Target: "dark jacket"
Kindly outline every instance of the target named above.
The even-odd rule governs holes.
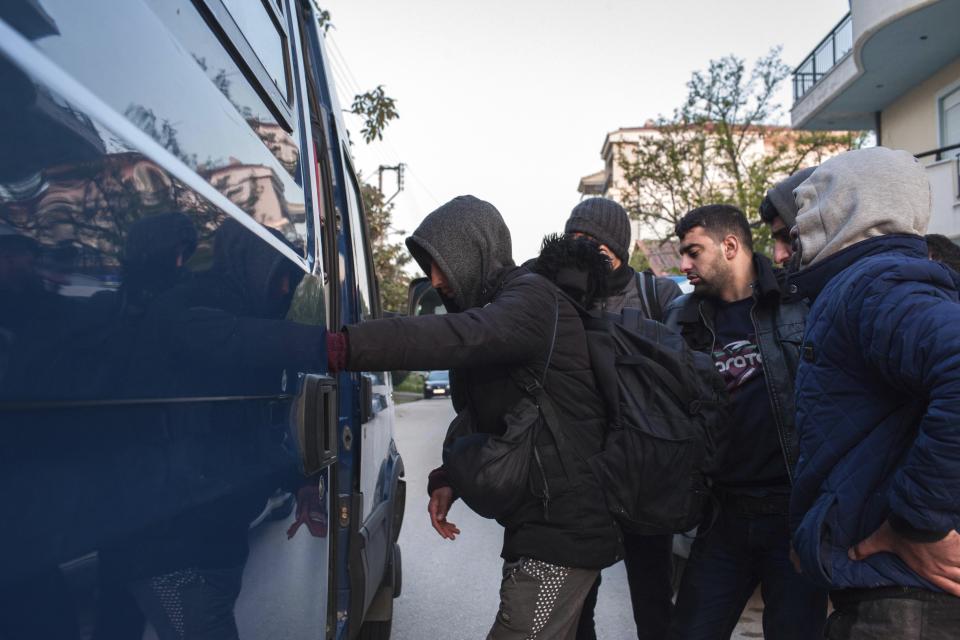
[[[800,300],[786,301],[781,294],[780,280],[769,259],[759,254],[754,254],[754,265],[758,274],[753,289],[754,303],[750,311],[761,356],[768,395],[775,420],[786,467],[792,483],[798,454],[798,445],[795,424],[794,376],[798,365],[807,306]],[[680,332],[692,349],[709,353],[715,343],[714,320],[716,307],[711,299],[691,293],[679,297],[667,308],[665,324]]]
[[[627,264],[622,264],[619,269],[611,272],[609,260],[601,253],[595,241],[568,235],[554,235],[545,237],[539,256],[526,262],[524,266],[550,279],[586,309],[617,314],[622,312],[624,308],[646,310],[646,303],[641,301],[641,293],[638,279],[644,277]],[[667,305],[682,294],[679,286],[672,278],[657,276],[654,280],[654,292],[660,311],[660,317],[651,319],[663,322]]]
[[[790,281],[799,294],[813,298],[797,380],[798,429],[801,435],[799,463],[791,503],[791,526],[805,575],[834,588],[898,585],[935,589],[892,554],[880,553],[859,562],[849,560],[846,549],[872,534],[888,517],[894,528],[909,536],[929,532],[942,535],[960,527],[960,327],[956,275],[928,258],[923,237],[898,233],[860,241],[799,272]]]
[[[627,265],[623,265],[611,275],[611,283],[615,282],[621,286],[613,286],[604,298],[595,304],[594,309],[614,313],[620,313],[624,308],[645,310],[645,303],[641,303],[641,295],[638,278],[643,276]],[[654,279],[655,295],[662,313],[662,318],[650,318],[660,321],[664,320],[666,308],[673,300],[682,294],[679,285],[670,278],[659,276]],[[620,271],[624,272],[621,276]]]
[[[498,434],[505,430],[504,416],[521,398],[523,393],[511,377],[514,370],[522,368],[542,373],[556,328],[555,345],[544,385],[559,413],[562,428],[580,455],[570,481],[554,456],[546,455],[544,461],[552,494],[547,514],[540,499],[533,496],[505,522],[504,558],[512,560],[523,556],[566,566],[602,569],[620,558],[619,530],[608,511],[601,491],[584,460],[601,449],[606,420],[603,403],[596,391],[582,324],[574,307],[555,295],[555,287],[543,277],[512,265],[508,231],[495,208],[473,198],[459,198],[429,215],[408,241],[412,253],[428,274],[432,262],[439,264],[455,290],[454,300],[444,300],[449,309],[465,309],[462,313],[378,320],[348,327],[348,368],[354,370],[415,369],[450,369],[454,408],[459,412],[470,411],[480,430]]]

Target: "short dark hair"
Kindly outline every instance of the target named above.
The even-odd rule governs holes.
[[[724,204],[711,204],[691,210],[682,217],[675,226],[675,234],[682,240],[687,233],[696,227],[702,227],[715,241],[720,242],[728,235],[735,235],[749,251],[753,252],[753,242],[751,229],[743,212],[735,206]]]
[[[931,259],[944,264],[956,271],[960,272],[960,247],[944,235],[937,234],[929,234],[925,236],[928,247],[928,252]]]

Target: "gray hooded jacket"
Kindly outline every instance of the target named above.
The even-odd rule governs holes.
[[[794,193],[795,189],[812,175],[817,167],[809,167],[797,171],[787,178],[779,182],[766,192],[766,196],[773,205],[787,229],[792,228],[796,223],[798,208]]]
[[[428,215],[406,241],[407,247],[425,274],[430,275],[432,262],[436,262],[456,294],[455,300],[445,302],[449,311],[461,311],[480,305],[488,300],[499,275],[505,268],[514,266],[510,233],[498,210],[492,205],[473,196],[466,195],[455,198]]]
[[[800,264],[803,269],[817,263],[849,246],[873,237],[894,234],[925,235],[931,212],[931,196],[930,185],[924,169],[914,157],[906,151],[875,147],[847,152],[826,161],[806,180],[795,191],[799,212],[796,219],[802,251]]]

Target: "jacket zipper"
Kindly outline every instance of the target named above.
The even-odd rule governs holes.
[[[775,389],[772,388],[769,376],[766,371],[768,359],[764,351],[763,342],[760,338],[759,326],[756,317],[756,312],[758,301],[754,294],[754,301],[750,311],[751,322],[754,328],[757,347],[760,352],[761,360],[761,365],[764,370],[764,379],[768,394],[768,400],[771,404],[772,411],[776,426],[778,438],[790,485],[793,486],[794,482],[793,472],[789,460],[784,433],[784,429],[781,416],[774,398]]]

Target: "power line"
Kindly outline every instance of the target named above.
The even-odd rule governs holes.
[[[414,179],[420,186],[424,191],[433,201],[435,206],[440,206],[440,200],[432,193],[423,180],[421,180],[417,172],[412,169],[410,165],[406,165],[407,170],[409,174],[413,176]]]
[[[331,66],[338,77],[338,86],[353,92],[358,95],[364,93],[360,83],[357,79],[332,33],[326,33],[326,39],[330,44],[330,54]],[[386,166],[404,164],[404,167],[433,202],[438,206],[440,202],[416,171],[405,163],[400,163],[400,158],[404,157],[393,144],[389,136],[384,134],[381,141],[390,153],[385,153],[381,145],[367,145],[379,161],[380,166]],[[393,156],[393,161],[389,160],[387,156]],[[412,192],[406,192],[412,196]]]
[[[341,60],[350,80],[352,80],[357,93],[361,93],[363,92],[360,88],[360,84],[357,80],[338,45],[335,39],[331,37],[330,40],[334,52]]]

